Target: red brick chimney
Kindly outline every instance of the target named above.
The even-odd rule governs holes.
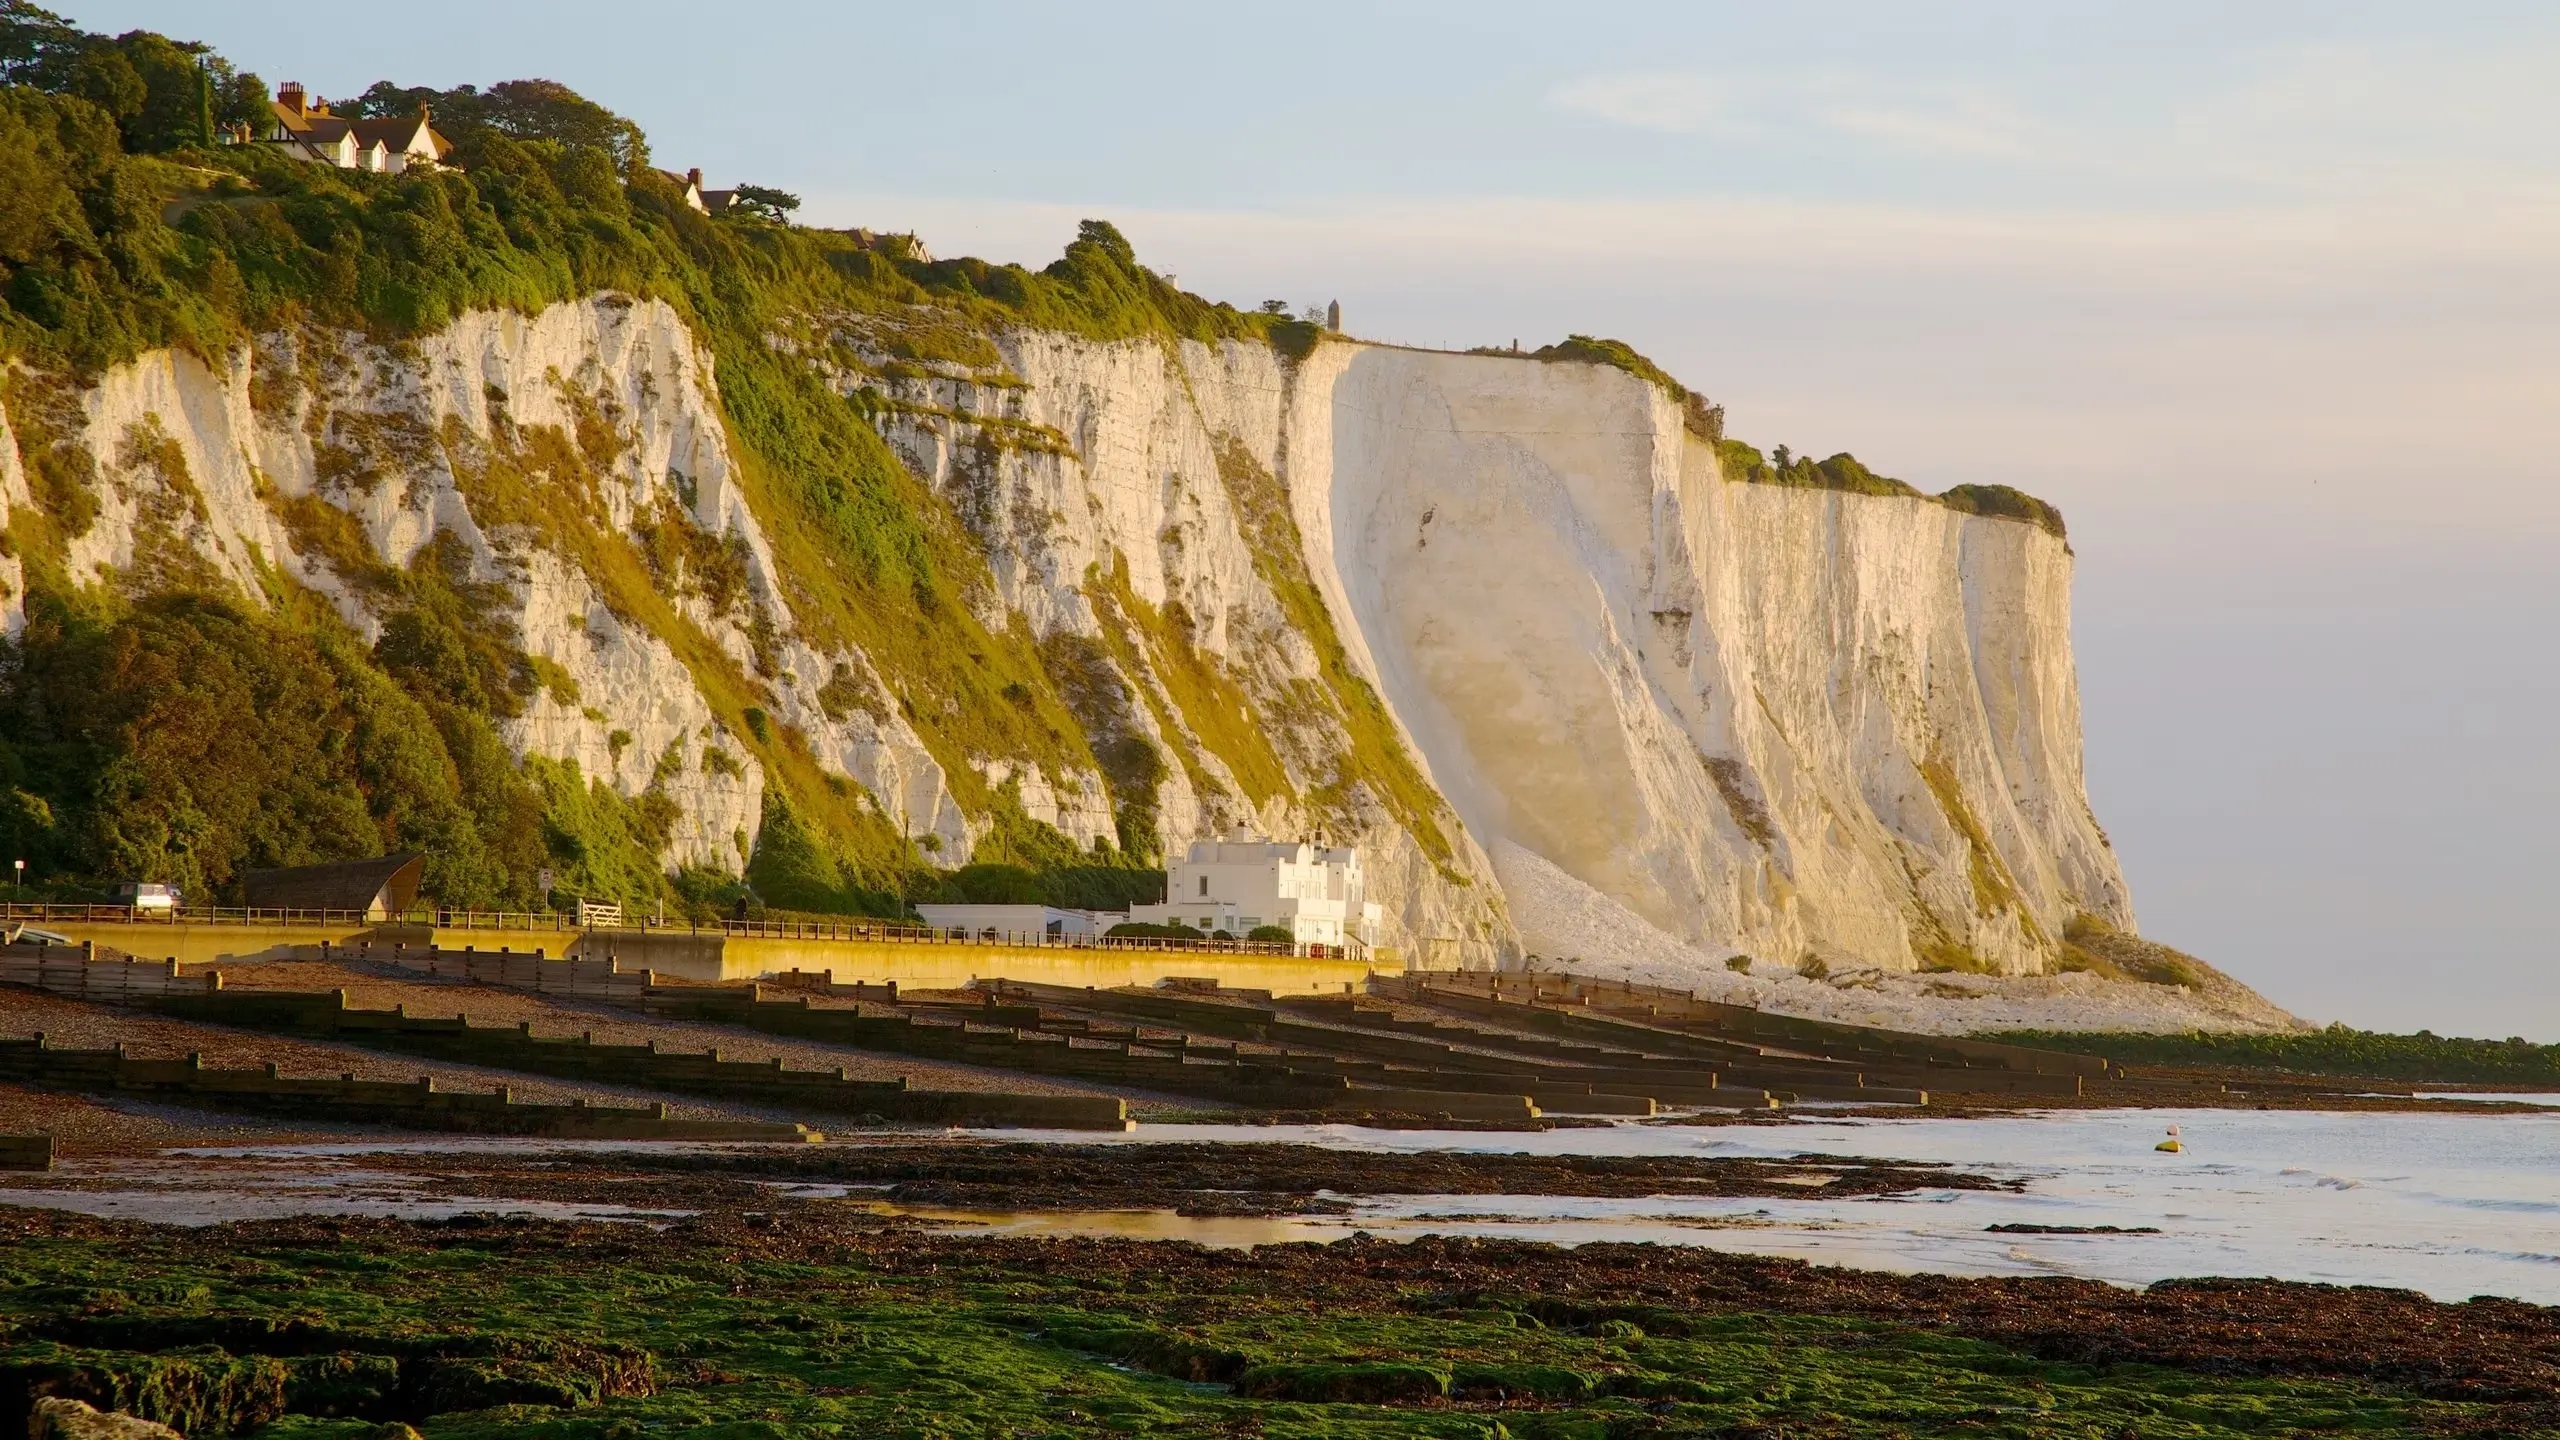
[[[288,81],[281,85],[276,95],[277,102],[298,117],[305,113],[305,89],[299,81]]]
[[[687,176],[688,184],[697,191],[701,190],[702,180],[702,170],[698,167],[688,169]]]

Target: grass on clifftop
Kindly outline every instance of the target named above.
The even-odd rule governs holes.
[[[1774,456],[1724,434],[1725,410],[1679,382],[1661,367],[1622,340],[1574,335],[1529,353],[1530,358],[1552,363],[1569,362],[1609,366],[1629,373],[1662,390],[1683,407],[1684,427],[1715,450],[1725,478],[1736,482],[1839,491],[1843,493],[1928,499],[1962,513],[2013,519],[2033,524],[2060,539],[2067,536],[2058,507],[2006,485],[1964,484],[1932,497],[1906,482],[1874,472],[1845,451],[1822,461],[1790,455],[1781,446]],[[1487,348],[1476,353],[1508,355],[1518,352]]]
[[[2003,517],[2032,523],[2058,538],[2067,538],[2066,526],[2058,508],[2043,500],[2006,485],[1965,484],[1954,487],[1936,497],[1940,504],[1965,513]]]

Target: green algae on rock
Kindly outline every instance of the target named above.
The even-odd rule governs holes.
[[[1511,1437],[1722,1435],[2266,1436],[2524,1433],[2553,1421],[2550,1375],[2560,1336],[2551,1311],[2496,1301],[2449,1307],[2398,1293],[2242,1281],[2131,1292],[2073,1280],[1986,1281],[1877,1275],[1643,1246],[1552,1247],[1467,1241],[1276,1246],[1248,1253],[1123,1242],[948,1240],[896,1232],[827,1205],[786,1203],[778,1212],[705,1216],[665,1228],[462,1219],[444,1224],[304,1220],[176,1231],[27,1213],[0,1218],[0,1411],[55,1393],[186,1424],[189,1433],[352,1437],[407,1423],[434,1437],[641,1435]]]

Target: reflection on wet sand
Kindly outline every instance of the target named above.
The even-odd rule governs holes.
[[[907,1218],[958,1231],[1010,1237],[1050,1235],[1143,1240],[1183,1241],[1211,1247],[1234,1249],[1293,1242],[1324,1243],[1344,1237],[1358,1226],[1293,1217],[1223,1216],[1184,1216],[1168,1210],[1014,1211],[956,1209],[895,1204],[878,1200],[848,1201],[871,1213]]]
[[[1824,1122],[1710,1131],[1636,1124],[1529,1135],[1365,1131],[1350,1127],[1159,1127],[1103,1142],[1105,1159],[1154,1142],[1252,1146],[1279,1140],[1378,1157],[1423,1154],[1745,1157],[1792,1194],[1682,1194],[1679,1176],[1617,1193],[1314,1193],[1324,1214],[1182,1213],[1060,1191],[1049,1208],[1005,1208],[1004,1186],[981,1186],[949,1205],[891,1201],[887,1186],[644,1171],[634,1148],[442,1141],[266,1148],[71,1162],[51,1176],[10,1177],[0,1202],[188,1225],[309,1213],[434,1219],[479,1212],[666,1225],[703,1208],[842,1204],[897,1221],[961,1233],[1171,1240],[1221,1248],[1340,1239],[1361,1230],[1387,1241],[1441,1233],[1579,1245],[1624,1241],[1710,1247],[1884,1270],[1980,1274],[2064,1273],[2126,1285],[2192,1275],[2244,1275],[2409,1288],[2450,1300],[2481,1294],[2560,1303],[2560,1207],[2549,1178],[2560,1171],[2560,1114],[2461,1117],[2398,1113],[2084,1111],[1978,1120]],[[1952,1163],[2002,1184],[1842,1194],[1822,1160],[1854,1157]],[[2180,1122],[2188,1148],[2174,1156],[2151,1149],[2162,1122]],[[543,1183],[578,1169],[584,1188]],[[984,1139],[1045,1139],[1006,1131]]]

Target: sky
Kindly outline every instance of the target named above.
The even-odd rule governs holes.
[[[807,222],[918,231],[934,252],[1045,264],[1088,214],[1115,220],[1150,264],[1214,299],[1342,303],[1353,334],[1419,345],[1539,344],[1573,331],[1621,337],[1727,407],[1733,434],[1822,456],[1841,450],[1925,488],[2007,482],[2061,505],[2078,559],[2075,628],[2092,802],[2125,863],[2144,933],[2202,955],[2313,1020],[2560,1042],[2560,759],[2552,744],[2560,677],[2560,9],[2479,3],[1727,4],[896,5],[443,0],[432,25],[312,24],[308,7],[259,0],[104,0],[64,8],[91,29],[149,28],[210,42],[244,68],[340,96],[383,78],[433,86],[554,77],[643,123],[659,164],[797,192]]]

